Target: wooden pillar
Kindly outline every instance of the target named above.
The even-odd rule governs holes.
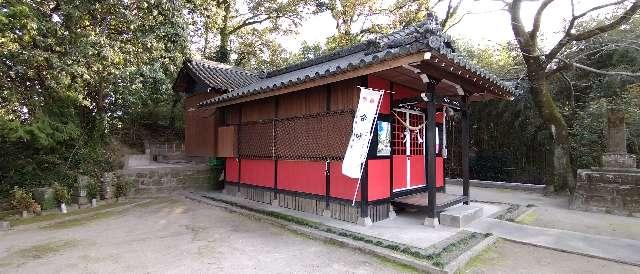
[[[364,166],[360,181],[360,190],[361,194],[360,201],[360,210],[361,210],[360,214],[361,218],[365,219],[369,217],[368,210],[368,160],[365,160]]]
[[[240,192],[241,174],[241,168],[240,147],[240,142],[241,138],[240,138],[242,122],[242,106],[238,106],[239,116],[239,121],[237,131],[237,137],[236,135],[237,141],[236,143],[237,147],[237,151],[238,173],[238,177],[237,194],[241,193]]]
[[[427,146],[426,153],[427,151],[425,162],[425,176],[428,192],[428,197],[427,214],[428,218],[437,218],[436,209],[436,153],[436,125],[435,120],[436,106],[435,102],[437,98],[435,91],[435,85],[428,85],[427,96],[429,99],[426,103],[425,117],[426,121],[426,136],[425,145]]]
[[[463,107],[461,112],[462,124],[461,122],[462,130],[461,128],[462,134],[461,147],[462,152],[461,159],[463,186],[463,196],[467,198],[464,204],[468,205],[470,196],[469,193],[469,154],[470,132],[470,122],[469,111],[468,102],[469,104],[468,96],[463,97]]]
[[[330,176],[331,161],[327,158],[325,165],[325,210],[330,210],[330,205],[331,185],[331,174]],[[331,111],[331,94],[332,90],[330,84],[325,84],[325,108],[324,110],[326,114]],[[330,213],[326,213],[330,215]]]

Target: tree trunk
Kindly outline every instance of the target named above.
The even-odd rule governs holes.
[[[224,11],[223,22],[218,32],[220,37],[220,43],[217,50],[215,54],[215,61],[226,64],[230,64],[229,39],[231,34],[229,31],[229,24],[231,9],[231,4],[227,1],[224,5]]]
[[[575,186],[575,171],[571,162],[570,139],[568,126],[549,92],[544,70],[542,69],[536,69],[534,65],[533,68],[528,68],[528,78],[531,82],[531,93],[537,112],[545,123],[551,130],[553,137],[553,154],[554,174],[547,183],[548,186],[553,187],[552,191],[559,191],[568,190],[572,193]]]
[[[225,31],[220,31],[219,36],[220,34],[220,43],[217,50],[215,54],[215,61],[221,63],[230,64],[229,40],[229,34]]]

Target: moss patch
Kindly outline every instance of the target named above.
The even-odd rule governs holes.
[[[164,204],[172,205],[180,203],[181,202],[172,198],[157,198],[159,199],[155,199],[145,202],[134,205],[135,208],[149,208],[153,206],[160,205],[166,205]]]
[[[78,217],[78,218],[67,219],[42,226],[41,228],[54,230],[61,229],[66,229],[90,223],[99,220],[109,218],[115,216],[119,214],[127,208],[123,208],[109,211],[104,210]],[[132,206],[133,208],[144,207],[161,204],[167,203],[167,201],[149,200]]]
[[[4,220],[15,215],[17,213],[14,211],[3,211],[1,212],[0,213],[0,220]]]
[[[61,221],[49,224],[41,227],[41,228],[54,230],[61,229],[66,229],[82,225],[102,219],[112,217],[120,213],[120,211],[102,211],[96,213],[85,216],[80,217]]]
[[[538,213],[533,210],[532,210],[519,217],[515,222],[519,224],[528,225],[529,225],[535,222],[539,216]]]
[[[495,264],[499,257],[496,255],[495,249],[501,244],[501,240],[497,240],[494,244],[486,248],[479,253],[468,261],[466,265],[455,272],[458,274],[469,273],[475,270],[483,267],[488,265]]]
[[[13,227],[38,223],[43,222],[53,221],[59,219],[71,217],[105,210],[125,206],[136,202],[138,201],[126,201],[128,202],[109,203],[111,204],[102,205],[95,208],[88,208],[80,209],[68,212],[67,214],[63,214],[59,212],[52,212],[44,215],[27,218],[22,218],[15,216],[8,219]]]
[[[395,270],[394,272],[401,273],[424,273],[412,266],[396,262],[391,260],[384,257],[382,257],[376,256],[376,258],[380,264],[381,264],[389,268],[391,268]]]
[[[13,258],[19,258],[28,260],[32,260],[44,258],[61,252],[78,244],[78,242],[74,240],[61,240],[59,241],[53,241],[35,245],[25,248],[14,251],[9,256]]]

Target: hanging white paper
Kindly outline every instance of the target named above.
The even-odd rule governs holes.
[[[367,155],[369,148],[369,144],[371,140],[373,124],[377,116],[379,105],[383,92],[365,88],[361,88],[358,106],[353,122],[353,129],[349,144],[342,165],[342,173],[347,176],[353,178],[360,178],[362,171],[362,167]]]

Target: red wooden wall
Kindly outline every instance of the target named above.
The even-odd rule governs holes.
[[[359,92],[360,79],[350,79],[325,86],[257,101],[244,103],[238,106],[225,108],[224,113],[224,124],[234,124],[278,117],[283,118],[319,112],[349,109],[355,109]],[[326,195],[325,161],[279,160],[275,163],[272,159],[242,159],[239,166],[235,158],[227,158],[225,172],[227,181],[265,187],[274,187],[277,180],[277,189],[320,195]],[[370,202],[390,197],[391,167],[393,170],[393,189],[406,188],[406,161],[401,161],[399,157],[406,160],[406,156],[398,155],[394,157],[393,167],[390,159],[368,159],[368,197]],[[330,161],[330,197],[352,200],[358,180],[346,177],[341,172],[341,161]],[[424,156],[411,156],[411,186],[424,185]],[[387,80],[373,76],[367,76],[368,87],[383,90],[391,90],[391,83]],[[419,91],[394,83],[394,100],[417,95]],[[380,109],[380,114],[391,114],[391,93],[384,93]],[[437,157],[437,179],[436,186],[444,185],[443,158]],[[277,164],[277,179],[275,177],[275,164]],[[360,201],[360,190],[355,198]],[[238,179],[238,168],[242,172]]]
[[[325,195],[326,191],[326,186],[325,161],[290,161],[280,160],[278,163],[278,189],[282,189],[292,191],[301,192],[319,195]]]
[[[275,177],[275,164],[273,160],[264,160],[242,159],[240,162],[240,182],[246,184],[265,187],[274,187],[275,185],[274,181]]]

